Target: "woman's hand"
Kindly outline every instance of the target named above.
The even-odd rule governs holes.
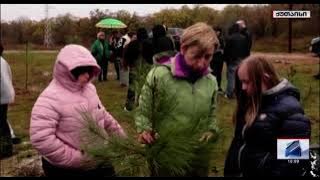
[[[140,135],[139,133],[138,140],[139,142],[145,144],[152,144],[155,140],[157,138],[155,133],[154,133],[150,131],[143,131]]]
[[[207,142],[212,138],[213,134],[213,133],[209,131],[204,133],[203,134],[199,140],[201,142],[206,141]]]

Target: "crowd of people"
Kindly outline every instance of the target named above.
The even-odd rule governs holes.
[[[279,77],[271,62],[260,56],[250,55],[252,44],[252,36],[243,20],[239,20],[232,24],[225,38],[222,27],[212,27],[205,23],[197,23],[185,29],[180,40],[179,49],[167,34],[165,25],[155,25],[152,30],[152,39],[145,28],[140,28],[135,32],[130,32],[126,29],[121,33],[115,30],[107,39],[104,32],[100,31],[90,50],[80,45],[67,45],[58,53],[54,67],[52,81],[39,96],[34,105],[31,113],[30,130],[30,139],[33,146],[42,157],[42,166],[46,176],[114,176],[114,167],[103,167],[89,168],[88,164],[94,164],[93,160],[81,149],[81,131],[84,127],[80,120],[79,110],[89,112],[94,116],[97,123],[109,133],[126,138],[126,133],[116,119],[109,113],[101,102],[95,87],[92,82],[96,77],[99,82],[108,81],[108,63],[113,62],[116,72],[117,80],[121,80],[121,71],[128,71],[128,83],[120,82],[128,86],[127,97],[124,110],[129,111],[136,110],[135,124],[139,135],[137,140],[143,144],[152,144],[157,138],[151,126],[151,120],[144,112],[151,111],[152,103],[157,100],[151,97],[154,91],[161,91],[158,86],[153,87],[157,82],[161,82],[169,95],[174,95],[177,102],[174,112],[174,117],[169,120],[165,120],[160,124],[166,128],[180,127],[193,121],[206,118],[210,121],[202,122],[204,126],[201,141],[209,141],[214,137],[218,137],[219,130],[216,115],[218,93],[223,93],[227,99],[235,99],[237,104],[233,118],[235,132],[225,160],[224,176],[299,176],[303,174],[303,170],[308,164],[306,160],[301,163],[293,165],[284,160],[277,160],[277,138],[281,137],[292,138],[310,138],[311,132],[310,120],[304,115],[304,111],[300,103],[300,92],[287,79]],[[12,151],[12,138],[7,120],[7,106],[15,100],[10,68],[1,55],[1,153],[1,157],[8,157]],[[139,90],[134,86],[141,64],[145,64],[148,69],[143,86]],[[207,165],[201,169],[195,165],[185,176],[208,176],[209,170],[209,158]],[[227,68],[227,85],[224,92],[221,82],[224,62]]]

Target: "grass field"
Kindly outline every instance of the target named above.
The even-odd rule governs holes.
[[[31,110],[38,96],[51,80],[53,67],[57,52],[29,52],[28,57],[28,70],[26,71],[26,52],[5,52],[4,56],[10,65],[13,73],[13,80],[16,93],[16,99],[14,104],[10,105],[8,115],[9,120],[18,136],[22,137],[24,141],[29,141],[29,127]],[[300,89],[302,97],[302,102],[306,115],[311,119],[312,127],[312,135],[311,144],[319,144],[319,85],[319,80],[315,80],[312,76],[318,73],[319,69],[318,59],[303,54],[301,58],[299,56],[293,59],[286,55],[269,58],[273,61],[278,60],[275,64],[281,76],[288,78]],[[222,133],[213,151],[214,157],[211,164],[211,176],[222,176],[225,156],[233,135],[232,114],[235,107],[235,101],[225,99],[221,94],[218,98],[217,117]],[[125,101],[127,89],[120,86],[118,81],[115,80],[115,76],[111,74],[109,77],[109,81],[101,83],[95,82],[99,96],[109,112],[123,125],[127,131],[135,132],[132,114],[123,111],[123,106]],[[23,148],[18,145],[15,151],[20,151],[30,149],[31,145]],[[224,70],[222,83],[224,88],[226,83]],[[113,63],[109,67],[110,71],[114,70]],[[28,72],[28,78],[26,78],[26,72]],[[28,82],[26,85],[26,79]]]
[[[253,51],[264,52],[288,52],[288,39],[287,37],[269,38],[262,38],[258,39],[253,42]],[[313,37],[312,36],[310,37],[293,38],[292,41],[292,52],[294,52],[307,53],[309,50],[310,42]]]
[[[256,39],[255,38],[257,37],[253,37],[252,51],[263,52],[288,52],[288,38],[284,36],[280,36],[278,37],[267,37]],[[309,50],[310,43],[313,38],[316,38],[313,36],[305,36],[301,37],[298,37],[292,38],[292,52],[307,53]],[[26,47],[26,44],[3,44],[6,49],[10,51],[13,50],[20,50],[25,51]],[[35,44],[29,43],[28,46],[30,49],[37,50],[49,50],[41,44]],[[63,47],[63,45],[56,45],[48,49],[51,50],[55,50],[59,49]],[[83,43],[81,44],[88,48],[89,48],[91,44]]]

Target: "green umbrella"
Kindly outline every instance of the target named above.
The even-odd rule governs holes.
[[[111,18],[108,18],[104,19],[97,23],[95,26],[101,28],[125,28],[127,27],[124,23],[119,20]]]

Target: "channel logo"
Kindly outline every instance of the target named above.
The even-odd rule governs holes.
[[[274,10],[273,13],[273,18],[311,18],[311,11],[305,11],[299,10],[295,11],[285,10],[282,11],[278,10]]]
[[[309,139],[277,139],[277,159],[309,159]]]

